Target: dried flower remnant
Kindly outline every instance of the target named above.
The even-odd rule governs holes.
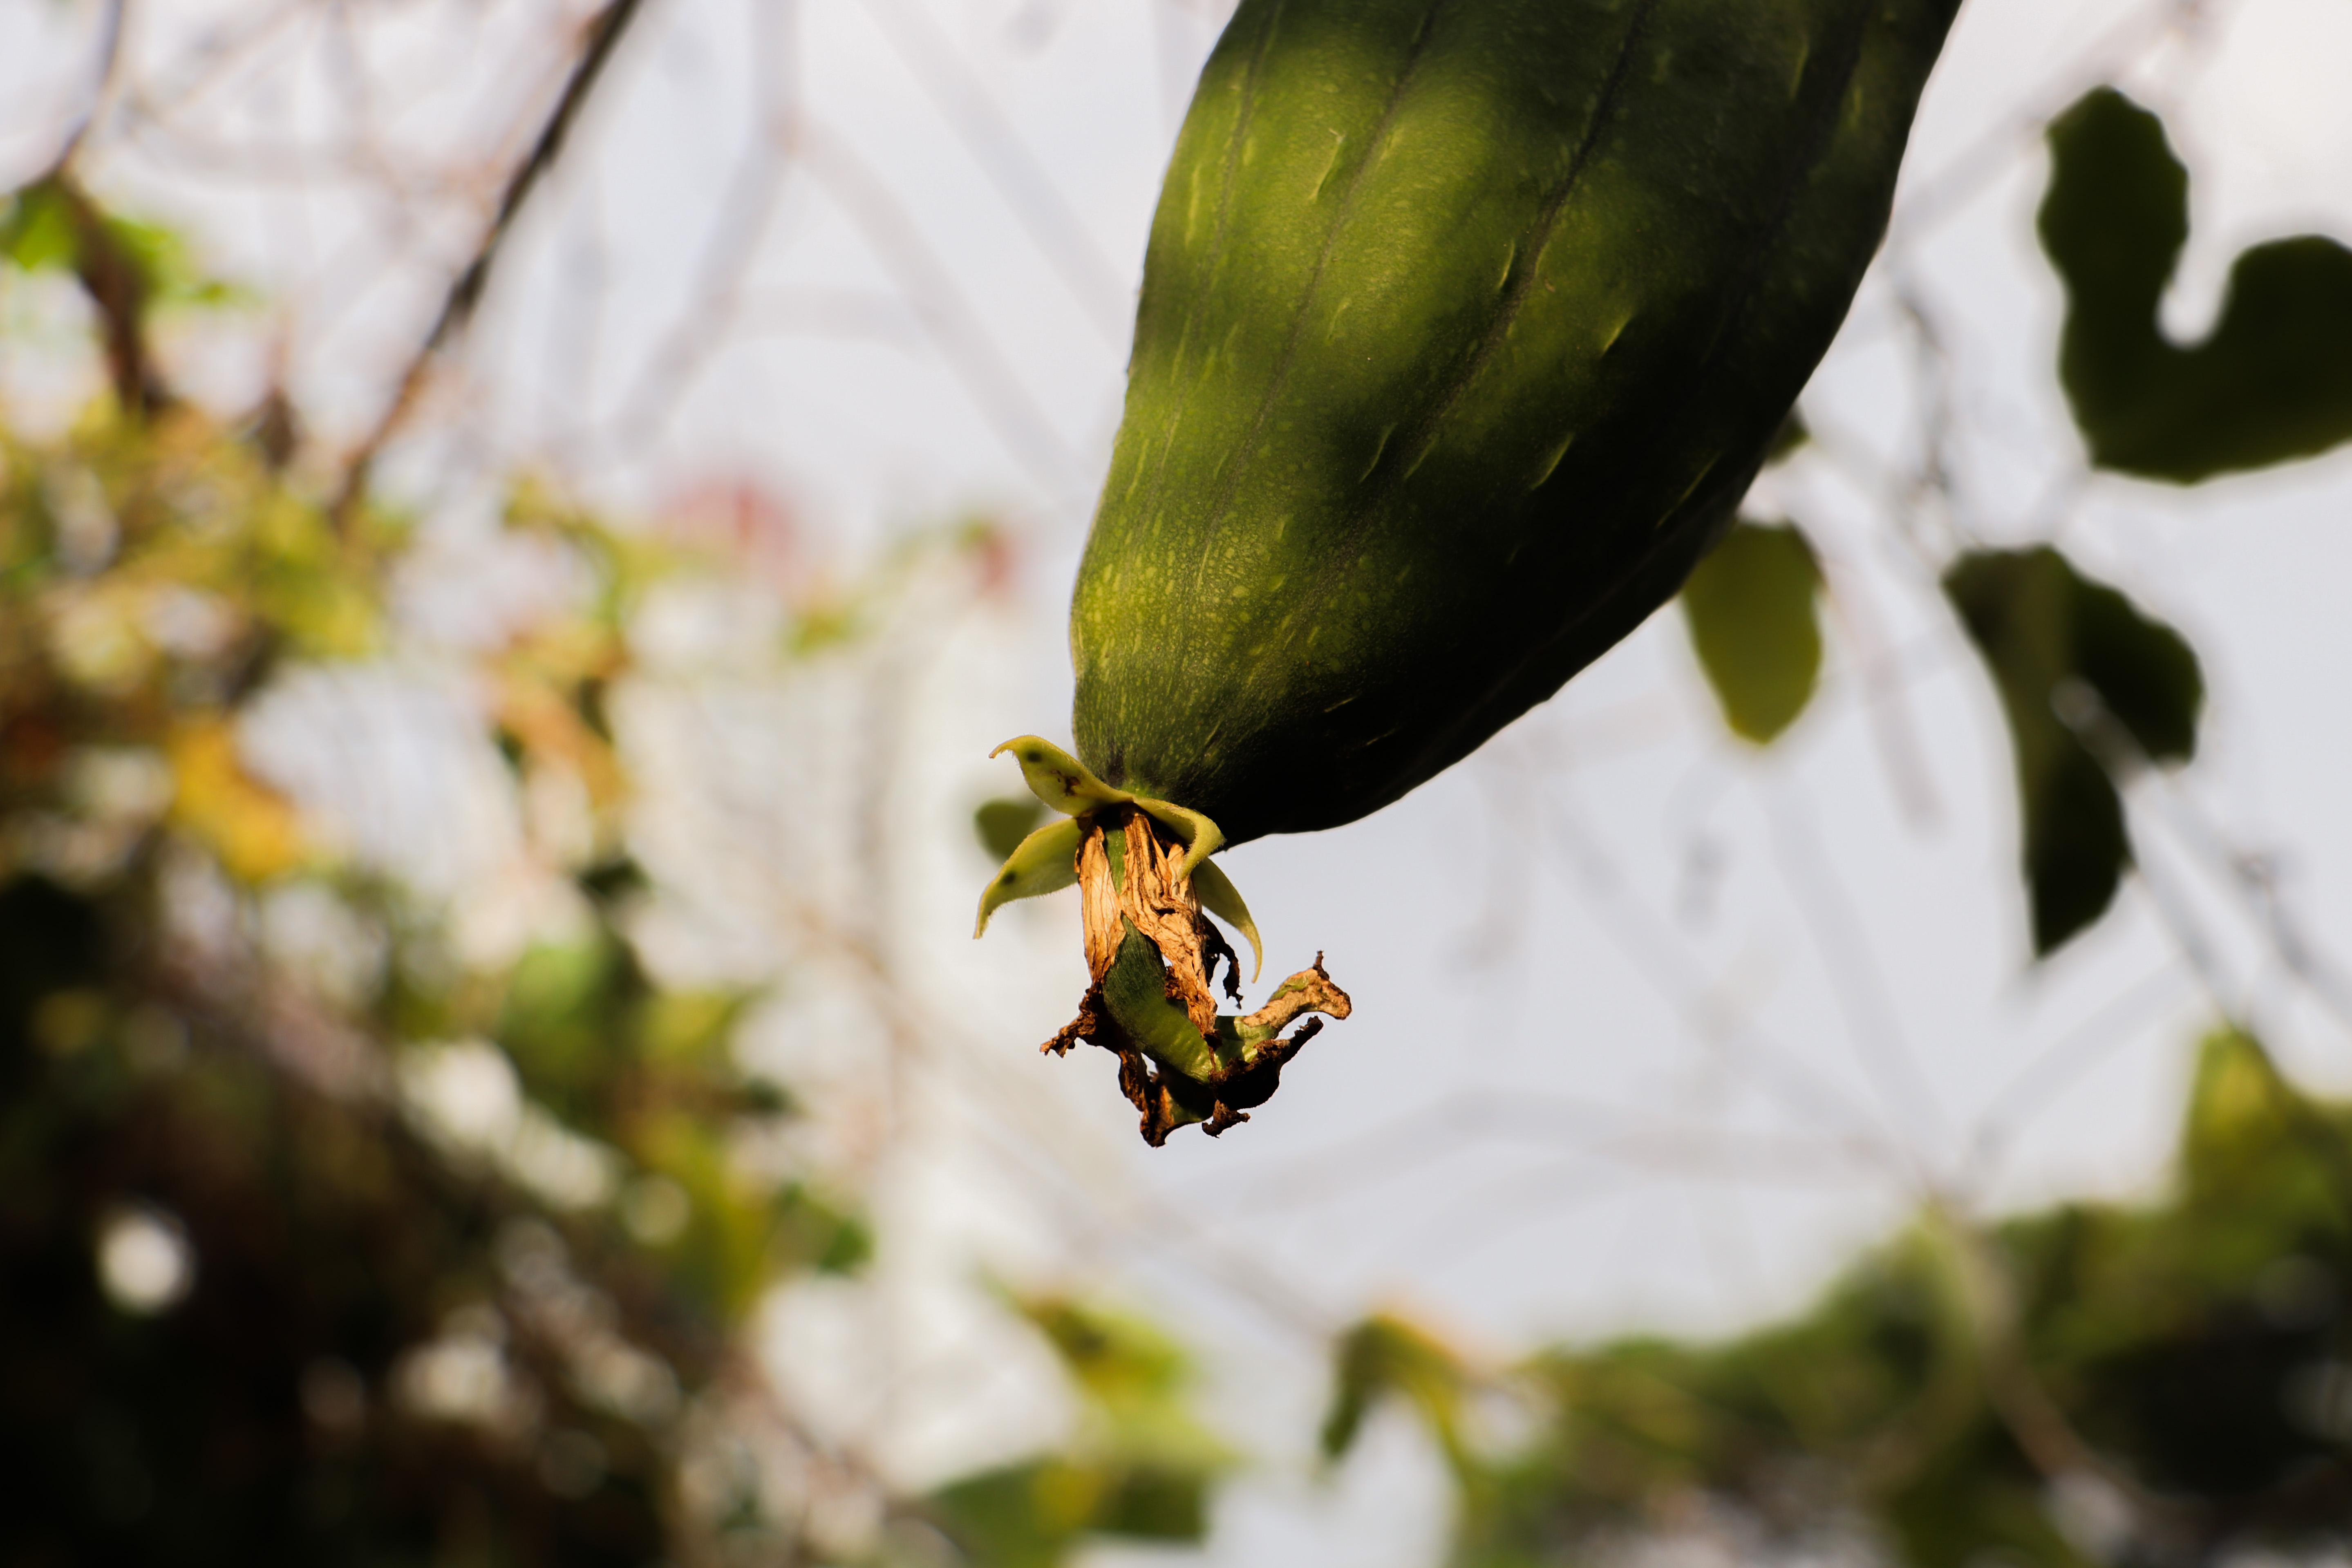
[[[1091,979],[1076,1017],[1041,1048],[1060,1056],[1083,1040],[1118,1057],[1119,1088],[1139,1110],[1143,1139],[1157,1147],[1176,1129],[1197,1121],[1213,1137],[1243,1121],[1278,1089],[1281,1069],[1322,1026],[1322,1017],[1310,1016],[1286,1038],[1281,1032],[1307,1014],[1347,1018],[1351,1001],[1325,971],[1322,959],[1281,983],[1263,1007],[1245,1015],[1219,1014],[1214,983],[1223,962],[1224,995],[1238,1006],[1242,994],[1237,954],[1208,915],[1213,913],[1241,931],[1262,965],[1260,935],[1236,889],[1208,858],[1223,841],[1214,823],[1197,813],[1104,784],[1083,763],[1034,735],[1007,742],[1038,798],[1064,816],[1032,834],[1008,858],[982,897],[976,936],[1002,903],[1078,885],[1082,895],[1085,949]]]

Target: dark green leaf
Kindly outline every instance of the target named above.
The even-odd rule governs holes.
[[[1790,524],[1768,526],[1741,522],[1704,559],[1682,589],[1681,599],[1695,651],[1733,732],[1763,745],[1778,737],[1801,714],[1815,688],[1822,653],[1814,602],[1822,581],[1816,559],[1801,534]]]
[[[2119,591],[2076,578],[2074,649],[2080,677],[2096,692],[2107,713],[2129,732],[2137,750],[2152,760],[2172,763],[2186,763],[2195,752],[2197,720],[2204,694],[2201,675],[2195,654],[2176,632],[2141,615]]]
[[[2101,916],[2110,904],[2131,851],[2112,772],[2142,757],[2172,763],[2190,757],[2204,689],[2195,655],[2174,630],[2139,613],[2117,590],[2084,579],[2054,548],[1973,553],[1959,560],[1945,576],[1945,588],[1995,679],[2011,728],[2020,789],[2023,858],[2036,955],[2045,955]]]
[[[1097,1506],[1092,1527],[1104,1533],[1149,1540],[1195,1542],[1206,1536],[1209,1477],[1200,1469],[1139,1465],[1118,1476]]]
[[[2144,477],[2186,482],[2315,455],[2352,437],[2352,252],[2327,238],[2307,236],[2255,246],[2237,258],[2218,322],[2203,342],[2183,348],[2163,335],[2158,311],[2188,233],[2187,173],[2170,151],[2158,119],[2111,89],[2089,94],[2048,128],[2053,172],[2038,219],[2042,246],[2066,289],[2069,304],[2060,348],[2060,377],[2095,465]]]
[[[1000,863],[1007,859],[1035,827],[1045,811],[1042,803],[1031,796],[992,798],[974,809],[973,823],[978,841],[992,861]]]

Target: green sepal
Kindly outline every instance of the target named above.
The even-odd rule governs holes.
[[[1004,903],[1056,891],[1077,882],[1076,859],[1084,833],[1080,822],[1072,816],[1040,826],[1023,840],[988,883],[980,902],[974,932],[976,939],[983,933],[992,913]]]
[[[1020,846],[992,881],[982,899],[975,936],[983,931],[990,912],[1003,902],[1057,890],[1076,880],[1074,863],[1078,839],[1076,820],[1109,806],[1133,805],[1172,830],[1187,848],[1179,874],[1188,879],[1207,879],[1199,889],[1203,904],[1244,932],[1263,965],[1258,934],[1236,889],[1206,858],[1225,842],[1218,824],[1200,812],[1106,784],[1076,758],[1039,736],[1026,735],[1005,742],[990,753],[991,758],[1012,751],[1033,794],[1045,805],[1074,821],[1039,829]],[[1039,879],[1034,885],[1013,875],[1032,868],[1027,860],[1043,835],[1066,828],[1072,865],[1062,879]]]
[[[1053,810],[1075,817],[1107,805],[1132,803],[1137,798],[1130,793],[1104,784],[1083,763],[1040,737],[1027,734],[1003,742],[990,753],[991,759],[1008,751],[1013,752],[1034,795]]]
[[[1212,861],[1202,860],[1192,873],[1192,886],[1205,909],[1240,931],[1252,948],[1254,962],[1252,984],[1255,983],[1263,968],[1263,951],[1259,932],[1244,900],[1225,872]]]

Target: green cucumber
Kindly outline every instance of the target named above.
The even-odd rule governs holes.
[[[1212,818],[1227,842],[1342,825],[1388,804],[1467,753],[1621,638],[1668,597],[1728,522],[1781,421],[1838,327],[1881,236],[1916,102],[1958,0],[1244,0],[1206,67],[1177,145],[1150,239],[1124,417],[1071,609],[1077,754],[1103,782]]]
[[[1915,105],[1958,0],[1243,0],[1203,73],[1171,165],[1147,254],[1126,408],[1071,605],[1076,757],[1034,735],[1008,742],[1037,798],[1063,816],[1020,844],[982,895],[980,925],[1003,902],[1080,884],[1091,986],[1049,1051],[1086,1039],[1110,1051],[1149,1142],[1192,1121],[1214,1134],[1245,1119],[1321,1021],[1352,1007],[1320,965],[1291,975],[1256,1014],[1220,1016],[1210,979],[1229,950],[1203,910],[1258,940],[1239,894],[1206,857],[1230,843],[1352,822],[1453,764],[1616,642],[1669,597],[1723,531],[1845,312],[1882,234]]]

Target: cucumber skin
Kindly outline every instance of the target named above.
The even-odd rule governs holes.
[[[1339,826],[1381,807],[1460,759],[1632,630],[1670,595],[1729,521],[1774,433],[1839,326],[1883,232],[1915,106],[1958,0],[1244,0],[1201,76],[1151,228],[1124,416],[1072,601],[1078,754],[1108,782],[1202,811],[1234,841]]]

